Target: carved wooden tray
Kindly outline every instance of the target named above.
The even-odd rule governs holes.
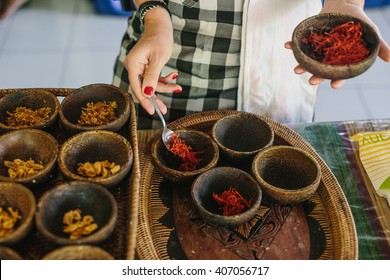
[[[200,218],[192,204],[190,193],[191,183],[173,183],[164,179],[155,169],[150,158],[150,140],[154,137],[161,137],[161,131],[138,131],[141,169],[139,210],[136,251],[139,258],[144,259],[358,259],[358,243],[354,221],[348,203],[338,182],[328,167],[309,143],[288,127],[268,118],[264,117],[274,130],[275,136],[274,145],[290,145],[301,148],[313,155],[320,164],[322,173],[321,183],[315,195],[305,202],[292,205],[277,205],[264,196],[258,213],[251,221],[237,228],[227,228],[210,225]],[[210,133],[212,126],[218,119],[238,112],[230,110],[204,112],[190,115],[168,124],[171,129],[190,128]]]

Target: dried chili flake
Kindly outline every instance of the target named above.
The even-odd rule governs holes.
[[[248,200],[245,199],[234,187],[230,187],[229,189],[224,191],[220,194],[219,195],[215,193],[212,194],[213,199],[217,202],[218,206],[219,209],[222,210],[223,215],[227,216],[240,214],[250,207],[251,203],[252,203],[253,197],[252,197]]]
[[[201,153],[203,153],[203,151],[195,152],[192,150],[192,147],[186,144],[185,140],[181,139],[178,134],[174,134],[172,137],[173,142],[172,145],[169,150],[176,156],[180,158],[182,162],[180,165],[179,169],[183,171],[194,171],[197,167],[201,161],[202,159],[198,158],[197,155]]]
[[[337,65],[342,65],[356,63],[366,58],[370,52],[365,43],[362,37],[362,28],[360,23],[354,23],[352,20],[343,24],[331,28],[324,26],[318,31],[311,30],[309,35],[301,39],[302,43],[307,45],[309,49],[309,56],[326,64]]]

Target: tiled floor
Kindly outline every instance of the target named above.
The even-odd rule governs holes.
[[[96,82],[111,83],[113,64],[118,51],[120,42],[127,25],[126,17],[96,14],[92,0],[32,0],[27,6],[17,12],[13,17],[0,23],[0,88],[45,87],[77,87]],[[378,59],[370,70],[356,78],[349,80],[342,89],[334,90],[327,84],[321,85],[318,94],[315,121],[327,121],[390,118],[390,63],[385,63]],[[371,8],[366,10],[373,21],[379,26],[384,38],[390,43],[390,6]]]

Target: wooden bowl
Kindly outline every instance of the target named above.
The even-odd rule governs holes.
[[[103,249],[99,247],[90,245],[71,245],[67,246],[61,247],[50,252],[42,258],[44,260],[114,260],[113,256]]]
[[[274,146],[261,151],[255,158],[252,165],[252,171],[255,178],[262,188],[265,194],[266,194],[275,201],[282,204],[290,204],[302,202],[307,199],[315,193],[319,185],[321,177],[321,171],[318,162],[308,153],[296,147],[286,146]]]
[[[3,209],[3,211],[10,207],[14,210],[18,210],[21,219],[16,222],[13,232],[4,236],[5,237],[0,237],[0,245],[13,245],[17,243],[23,239],[28,235],[31,230],[34,223],[34,217],[36,210],[36,201],[34,196],[32,192],[26,187],[18,183],[12,182],[0,182],[0,205]]]
[[[71,182],[61,183],[43,194],[38,201],[35,219],[38,231],[49,241],[61,245],[90,244],[98,243],[104,241],[111,235],[115,228],[117,219],[117,214],[118,210],[116,201],[111,193],[107,188],[95,183],[83,181],[73,181]],[[78,239],[70,239],[68,234],[63,232],[64,225],[63,218],[67,211],[80,209],[82,216],[91,215],[98,226],[97,230],[86,236]]]
[[[240,112],[236,114],[227,116],[214,123],[212,130],[212,137],[218,145],[222,155],[234,164],[240,164],[244,162],[251,162],[257,153],[263,149],[272,145],[274,138],[274,132],[270,125],[260,116],[255,114],[244,112]]]
[[[19,91],[7,94],[0,99],[0,132],[4,133],[5,132],[15,130],[22,128],[33,128],[45,130],[49,130],[57,122],[60,106],[59,101],[56,96],[49,92],[42,90],[31,91],[25,90],[27,91]],[[35,110],[47,107],[51,109],[49,116],[44,122],[33,125],[28,126],[24,125],[13,126],[8,124],[7,119],[9,116],[6,112],[13,113],[17,107],[25,107],[28,109]]]
[[[55,138],[48,133],[37,129],[20,129],[18,130],[14,130],[0,136],[0,181],[10,181],[19,183],[31,187],[39,186],[49,180],[53,175],[54,169],[56,166],[58,151],[58,145]],[[14,161],[15,159],[19,159],[26,161],[31,159],[35,161],[35,163],[40,163],[43,165],[43,169],[38,171],[36,174],[26,177],[18,178],[10,178],[8,171],[9,168],[4,165],[4,161]]]
[[[22,258],[17,252],[12,249],[8,247],[2,246],[0,246],[0,260],[22,260]]]
[[[99,130],[87,131],[74,135],[63,144],[60,149],[58,159],[58,165],[61,172],[67,180],[76,180],[92,182],[103,185],[107,187],[113,187],[122,181],[128,174],[133,164],[133,152],[132,147],[128,140],[119,134],[111,131]],[[118,172],[107,177],[98,176],[94,177],[88,177],[78,174],[77,170],[80,164],[88,162],[92,163],[106,160],[120,166],[120,170]]]
[[[123,127],[129,118],[130,114],[130,97],[128,93],[124,92],[119,88],[108,84],[91,84],[77,89],[63,99],[59,113],[60,120],[63,126],[69,133],[74,134],[85,131],[96,130],[103,130],[118,131]],[[87,107],[87,103],[93,102],[95,104],[98,102],[105,102],[116,102],[118,106],[115,110],[116,119],[104,125],[88,126],[78,125],[82,113],[82,109]]]
[[[357,18],[343,14],[333,14],[325,13],[310,17],[301,22],[295,29],[292,36],[293,49],[293,53],[298,63],[309,72],[318,77],[335,80],[346,79],[360,75],[371,67],[377,56],[379,49],[379,37],[373,28],[367,23]],[[369,51],[368,57],[359,62],[345,65],[331,65],[323,63],[316,59],[311,58],[308,54],[310,51],[306,44],[302,44],[301,40],[307,36],[313,28],[319,30],[325,26],[332,28],[350,21],[361,24],[363,35],[363,39]]]
[[[191,192],[192,199],[199,214],[207,221],[213,224],[221,226],[235,227],[245,223],[255,216],[260,206],[262,197],[262,191],[259,185],[252,176],[240,169],[229,167],[216,167],[198,176],[194,181],[192,185]],[[240,214],[226,216],[222,213],[213,197],[213,193],[220,195],[224,191],[232,187],[235,188],[248,202],[252,197],[250,207]]]
[[[194,171],[181,171],[180,168],[181,160],[175,156],[172,152],[168,151],[162,141],[160,133],[153,139],[151,145],[151,159],[153,164],[159,173],[165,178],[174,182],[178,182],[187,181],[193,179],[200,174],[216,166],[219,158],[219,151],[217,145],[210,136],[203,132],[194,130],[182,129],[175,131],[181,139],[185,141],[187,145],[191,146],[193,152],[203,152],[197,155],[201,160],[199,165]]]

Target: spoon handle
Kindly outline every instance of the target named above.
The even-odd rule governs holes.
[[[165,120],[162,114],[154,97],[152,96],[153,97],[149,97],[149,99],[153,105],[155,109],[155,110],[160,118],[162,122],[164,129],[166,126]]]

